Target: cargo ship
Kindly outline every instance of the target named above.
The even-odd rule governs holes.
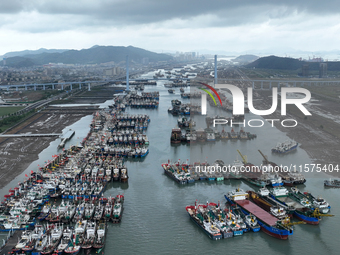
[[[293,207],[287,206],[280,203],[274,199],[270,197],[269,196],[269,190],[268,193],[263,190],[267,190],[268,189],[263,189],[258,192],[251,191],[247,191],[251,200],[259,206],[276,217],[283,220],[287,217],[289,217],[289,218],[293,217],[294,209]]]
[[[281,239],[288,239],[289,236],[293,234],[293,229],[288,225],[283,223],[275,217],[264,210],[249,200],[249,194],[238,188],[237,190],[229,192],[225,197],[229,203],[233,205],[236,204],[240,207],[245,214],[250,214],[255,215],[262,230],[267,234],[276,238]]]
[[[311,209],[304,206],[295,200],[285,187],[276,187],[271,191],[270,196],[271,197],[284,205],[293,207],[294,211],[293,215],[298,219],[307,223],[308,224],[315,225],[319,224],[319,218],[321,217],[311,210]]]

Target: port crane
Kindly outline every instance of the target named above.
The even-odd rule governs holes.
[[[249,163],[247,161],[247,156],[246,155],[242,155],[242,154],[237,148],[237,151],[241,157],[243,163],[245,164]]]
[[[267,156],[263,154],[260,150],[258,150],[259,152],[262,156],[264,158],[263,163],[266,164],[270,164],[270,163]]]
[[[320,213],[319,208],[315,208],[312,214],[311,214],[312,216],[317,218],[320,219],[322,217],[332,217],[335,215],[327,214]]]

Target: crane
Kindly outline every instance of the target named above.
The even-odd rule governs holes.
[[[324,217],[332,217],[335,215],[328,214],[324,214],[320,213],[319,208],[315,208],[312,214],[311,214],[312,216],[317,218]]]
[[[237,150],[241,157],[244,164],[247,164],[247,156],[246,155],[242,155],[240,151],[237,149]]]
[[[263,157],[264,158],[263,163],[265,164],[269,164],[269,162],[267,156],[263,154],[260,150],[258,150],[259,152]]]

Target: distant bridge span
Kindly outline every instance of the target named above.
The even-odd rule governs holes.
[[[288,80],[272,79],[245,79],[219,78],[217,82],[221,84],[226,83],[242,83],[246,82],[250,85],[256,90],[267,90],[273,87],[277,87],[279,88],[285,86],[296,87],[319,86],[329,86],[327,85],[340,86],[340,80],[294,80],[286,79]],[[38,88],[46,90],[46,88],[66,90],[66,89],[71,90],[78,87],[80,89],[87,86],[87,87],[90,92],[92,86],[98,86],[107,84],[112,83],[121,82],[125,82],[125,79],[119,79],[105,80],[83,81],[66,82],[58,83],[25,84],[0,85],[0,89],[6,89],[8,92],[12,87],[19,91],[19,88],[25,88],[26,91],[28,88],[32,88],[35,90]],[[194,80],[194,78],[158,78],[142,79],[129,79],[129,81],[171,81],[180,80],[189,81],[189,82]],[[196,81],[208,82],[213,80],[213,78],[195,78],[195,82]]]

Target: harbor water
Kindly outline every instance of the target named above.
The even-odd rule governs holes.
[[[259,153],[258,148],[275,163],[286,165],[290,164],[301,165],[312,162],[305,151],[299,148],[294,152],[286,155],[273,155],[270,150],[278,142],[283,142],[289,138],[267,122],[262,128],[245,128],[246,132],[256,133],[257,138],[245,141],[221,141],[205,144],[187,145],[183,144],[174,146],[170,144],[171,129],[177,125],[177,118],[167,113],[173,99],[178,99],[189,104],[190,100],[180,98],[179,88],[175,89],[175,94],[169,94],[168,89],[163,86],[164,82],[158,82],[158,86],[145,86],[145,92],[159,90],[160,94],[159,109],[126,109],[126,113],[138,114],[142,113],[149,114],[151,121],[146,133],[150,142],[149,148],[151,152],[142,160],[127,160],[129,179],[128,184],[110,183],[104,193],[106,197],[124,193],[125,198],[123,215],[121,224],[108,224],[108,231],[104,250],[104,254],[245,254],[259,253],[264,254],[338,254],[339,249],[338,232],[340,228],[340,206],[338,202],[340,198],[340,190],[328,188],[324,188],[323,181],[330,177],[322,173],[304,174],[308,178],[306,184],[298,187],[301,191],[309,191],[314,195],[323,197],[332,205],[331,212],[336,217],[324,217],[318,225],[294,225],[294,234],[287,240],[279,240],[269,236],[261,231],[257,233],[250,232],[238,237],[213,241],[191,221],[186,211],[185,206],[194,204],[196,200],[202,203],[211,202],[218,202],[225,203],[224,195],[229,191],[238,187],[246,190],[258,188],[239,180],[225,180],[221,183],[202,181],[198,181],[193,184],[185,185],[180,185],[164,174],[161,164],[169,160],[182,162],[187,160],[213,163],[217,159],[221,159],[227,164],[231,164],[238,157],[237,148],[247,157],[248,161],[259,166],[262,162],[262,157]],[[33,162],[22,174],[1,190],[0,195],[5,195],[11,187],[15,187],[31,170],[35,171],[58,153],[57,149],[60,139],[56,139],[49,147],[39,154],[39,159]],[[72,144],[79,144],[88,132],[92,116],[87,116],[65,129],[77,130],[74,137],[66,143],[66,149]],[[198,127],[206,128],[204,118],[194,117]],[[226,131],[230,131],[230,127],[226,126]],[[216,114],[227,115],[222,113],[216,112]]]

